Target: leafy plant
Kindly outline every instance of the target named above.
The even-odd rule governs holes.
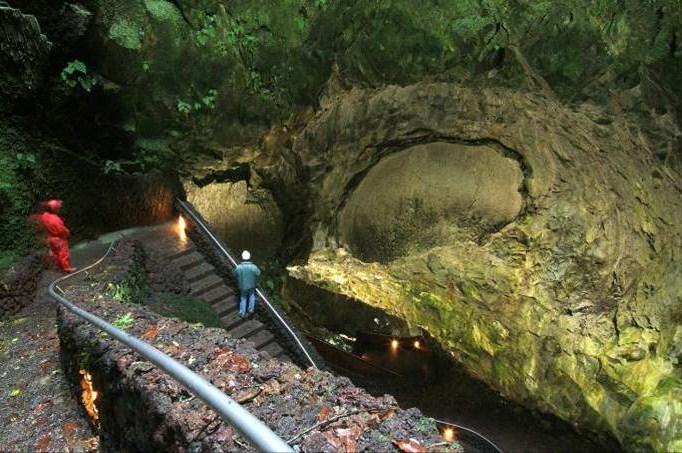
[[[25,170],[34,169],[36,162],[36,158],[34,154],[28,153],[24,153],[20,152],[16,154],[16,158],[17,168],[21,170]]]
[[[187,101],[179,99],[176,104],[176,108],[179,112],[187,115],[194,112],[199,112],[203,110],[211,110],[215,109],[218,96],[218,91],[215,89],[209,89],[206,94],[202,96],[196,101]]]
[[[216,30],[217,20],[215,15],[207,15],[206,20],[202,28],[195,32],[195,39],[200,46],[206,46],[208,43],[217,38],[217,34]]]
[[[123,330],[126,330],[131,327],[134,323],[134,319],[131,314],[130,312],[120,316],[115,320],[113,321],[112,325]]]
[[[176,104],[176,107],[179,113],[188,114],[192,111],[192,105],[182,100],[178,100]]]
[[[124,303],[142,304],[149,291],[147,285],[145,272],[143,266],[138,263],[134,263],[128,272],[120,282],[109,284],[110,295],[115,300]]]
[[[117,173],[121,173],[122,171],[121,163],[116,161],[107,160],[105,163],[104,170],[104,174]]]
[[[67,66],[61,71],[61,78],[68,87],[73,88],[79,86],[89,93],[95,84],[95,78],[89,75],[85,63],[79,60],[73,60],[67,64]]]

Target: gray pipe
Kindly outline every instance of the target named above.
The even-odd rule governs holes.
[[[48,292],[55,300],[73,313],[99,328],[126,345],[174,378],[218,413],[224,421],[235,427],[254,447],[263,452],[293,452],[290,446],[253,415],[202,377],[152,346],[117,328],[98,317],[74,305],[55,291],[57,284],[76,274],[69,274],[56,280],[49,285]],[[113,242],[106,254],[96,262],[78,272],[84,271],[94,266],[103,260],[114,246]]]

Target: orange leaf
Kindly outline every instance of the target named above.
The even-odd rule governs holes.
[[[146,330],[142,335],[141,338],[145,340],[151,340],[157,337],[158,335],[158,329],[156,326],[152,326]]]
[[[403,440],[395,439],[391,442],[395,445],[403,452],[406,453],[426,453],[427,451],[425,447],[417,440],[413,438],[408,439],[410,440]]]
[[[363,429],[358,426],[352,426],[352,427],[343,429],[341,428],[334,429],[333,432],[324,432],[323,434],[330,444],[339,451],[346,453],[355,452],[357,439],[361,436]]]
[[[51,442],[51,438],[50,434],[46,434],[41,437],[38,440],[35,445],[36,451],[47,451],[49,446]]]
[[[383,421],[387,419],[391,418],[395,415],[396,411],[393,409],[388,409],[378,414],[380,421]]]
[[[244,357],[238,354],[234,354],[233,361],[238,367],[241,372],[245,372],[250,370],[250,364],[248,360]]]
[[[75,433],[77,428],[77,424],[73,422],[68,422],[63,425],[64,436],[66,438],[71,438]]]
[[[331,407],[327,405],[326,405],[321,408],[321,409],[318,415],[318,419],[320,422],[324,421],[328,419],[332,411]]]

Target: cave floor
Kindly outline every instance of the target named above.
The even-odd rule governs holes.
[[[53,270],[47,270],[41,275],[34,301],[17,315],[0,323],[0,451],[95,451],[98,447],[98,438],[93,432],[80,405],[76,400],[72,390],[61,370],[56,320],[56,304],[47,294],[47,285],[61,274]],[[74,262],[77,266],[82,260],[74,255]]]

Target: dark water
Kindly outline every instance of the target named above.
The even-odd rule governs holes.
[[[431,417],[463,425],[484,435],[505,452],[610,452],[621,451],[615,439],[596,436],[592,433],[578,431],[574,427],[552,415],[535,412],[502,397],[485,384],[469,375],[459,366],[441,354],[434,354],[426,364],[417,359],[417,355],[404,354],[400,357],[391,357],[390,353],[385,354],[383,359],[370,352],[365,357],[395,369],[390,362],[400,363],[401,378],[377,378],[350,372],[329,364],[337,373],[347,375],[357,385],[366,389],[375,396],[392,394],[403,409],[415,407]]]
[[[374,363],[399,371],[401,378],[373,377],[361,373],[336,354],[324,355],[331,369],[338,374],[347,376],[357,385],[375,395],[392,394],[403,409],[416,407],[428,416],[466,426],[486,436],[505,452],[602,452],[621,451],[616,440],[612,438],[579,431],[571,425],[551,415],[535,412],[502,397],[486,384],[472,377],[446,353],[440,349],[434,339],[426,337],[423,352],[430,351],[427,358],[408,347],[400,349],[398,354],[392,354],[386,345],[369,350],[363,350],[364,356]],[[402,321],[362,302],[327,292],[294,279],[287,279],[283,293],[284,300],[296,300],[300,308],[289,312],[299,326],[318,337],[327,338],[344,334],[348,337],[356,337],[360,331],[387,335],[406,331]],[[378,318],[387,325],[382,329],[372,321]]]

